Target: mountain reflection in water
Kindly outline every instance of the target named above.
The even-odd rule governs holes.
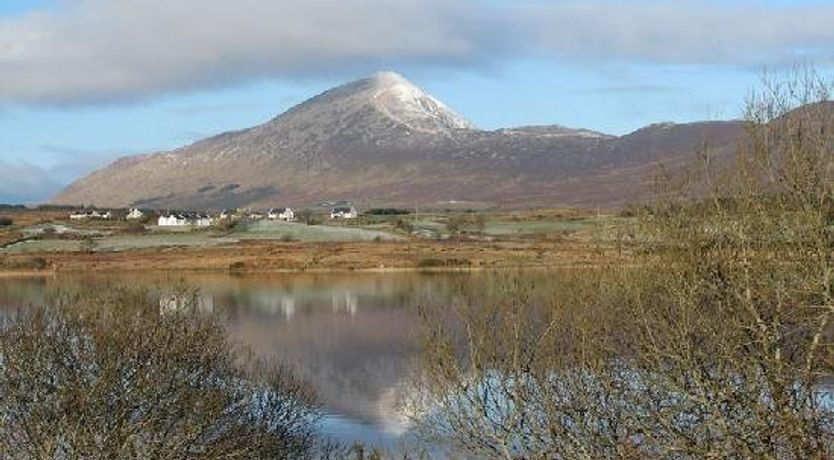
[[[174,294],[182,286],[198,288],[197,301],[201,312],[213,311],[226,315],[231,336],[249,347],[260,357],[279,360],[291,366],[315,388],[327,414],[323,429],[329,435],[342,440],[393,443],[408,429],[397,408],[404,382],[410,374],[418,350],[415,338],[416,306],[425,302],[442,300],[447,296],[451,279],[464,275],[410,274],[318,274],[233,277],[222,275],[63,275],[45,278],[0,278],[0,306],[7,307],[46,302],[52,293],[71,289],[86,288],[99,283],[126,283],[146,288],[160,297],[160,305],[163,310],[177,308],[180,304]]]

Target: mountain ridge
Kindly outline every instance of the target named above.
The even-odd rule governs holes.
[[[89,204],[103,206],[142,206],[160,208],[207,208],[298,206],[341,200],[383,205],[430,205],[453,201],[468,201],[500,206],[609,206],[641,197],[642,176],[661,163],[680,163],[706,138],[719,147],[730,146],[742,133],[742,123],[737,121],[650,125],[620,137],[557,125],[482,130],[397,73],[381,72],[328,90],[253,128],[221,133],[174,150],[123,158],[71,184],[52,200],[57,204]]]

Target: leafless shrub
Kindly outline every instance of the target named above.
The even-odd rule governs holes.
[[[242,361],[217,318],[188,314],[164,313],[144,293],[116,287],[79,296],[63,296],[54,306],[25,308],[4,317],[0,336],[0,452],[5,459],[124,458],[310,458],[315,446],[315,413],[310,392],[284,369],[250,361]]]
[[[733,157],[718,157],[705,145],[692,169],[684,176],[661,171],[656,181],[656,201],[638,213],[638,241],[643,243],[642,259],[633,267],[614,266],[555,274],[545,280],[527,274],[496,278],[477,288],[463,288],[454,305],[425,309],[424,366],[408,408],[426,437],[453,444],[461,450],[484,458],[763,459],[821,459],[834,457],[834,284],[834,108],[828,99],[830,85],[811,71],[802,68],[783,80],[767,80],[762,91],[752,95],[747,107],[747,134]]]

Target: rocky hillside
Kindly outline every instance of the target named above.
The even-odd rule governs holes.
[[[254,128],[221,134],[171,152],[126,157],[72,184],[52,201],[61,204],[92,204],[102,206],[138,206],[162,208],[211,208],[301,206],[322,202],[348,200],[368,205],[435,205],[464,201],[506,206],[561,205],[609,206],[637,198],[643,193],[643,178],[661,162],[676,164],[689,158],[696,147],[706,140],[717,146],[730,146],[743,130],[740,122],[653,125],[621,137],[557,126],[542,126],[483,131],[399,75],[387,71],[327,91]]]

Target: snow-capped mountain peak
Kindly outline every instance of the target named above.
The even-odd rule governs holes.
[[[382,111],[392,119],[417,130],[430,131],[436,131],[440,129],[477,129],[475,125],[451,110],[441,102],[410,82],[402,76],[394,72],[379,72],[368,78],[373,90],[372,99],[374,104]]]
[[[362,79],[333,88],[297,106],[276,119],[277,122],[288,122],[295,124],[315,121],[316,124],[329,126],[333,132],[351,131],[357,128],[379,128],[386,124],[398,126],[409,131],[434,134],[465,130],[477,129],[473,124],[451,110],[441,102],[413,84],[396,72],[379,72]]]

